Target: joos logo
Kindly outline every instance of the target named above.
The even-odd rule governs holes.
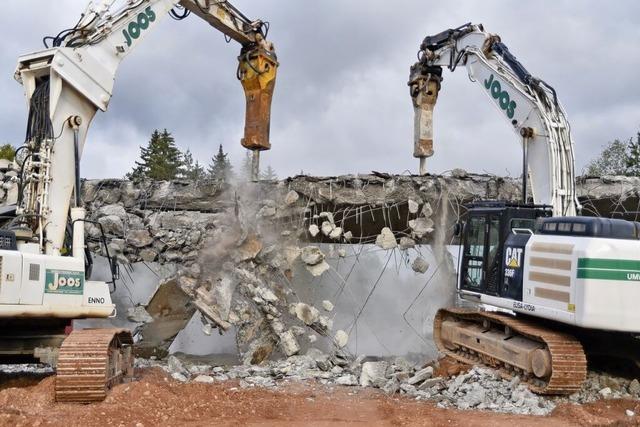
[[[156,16],[155,12],[150,8],[152,7],[147,7],[144,12],[137,15],[137,19],[129,23],[128,27],[123,30],[123,34],[125,38],[125,41],[128,47],[132,46],[133,41],[139,38],[142,32],[148,28],[150,24],[156,20]]]
[[[54,294],[62,294],[83,295],[84,273],[75,271],[56,270],[46,269],[45,286],[45,293]]]
[[[502,90],[500,82],[496,79],[492,73],[488,80],[485,80],[484,83],[485,88],[489,91],[492,97],[498,101],[500,108],[506,112],[508,118],[512,119],[515,114],[515,110],[517,106],[515,101],[511,101],[509,93],[505,90]]]

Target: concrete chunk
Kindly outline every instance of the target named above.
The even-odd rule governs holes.
[[[340,377],[338,377],[335,381],[336,384],[346,386],[354,386],[358,384],[358,382],[356,376],[351,374],[347,374],[349,375],[344,375]]]
[[[321,276],[324,272],[330,269],[330,265],[325,261],[324,260],[319,263],[320,264],[312,265],[307,265],[306,267],[309,272],[315,277]]]
[[[366,362],[362,364],[362,370],[360,378],[360,385],[363,387],[367,387],[371,386],[380,388],[385,386],[387,382],[386,373],[388,366],[388,362],[384,361],[380,361],[376,362]]]
[[[408,209],[411,214],[415,214],[417,213],[419,208],[419,204],[413,200],[409,199],[408,202]]]
[[[304,263],[309,266],[317,265],[324,261],[325,257],[321,250],[316,246],[308,246],[303,248],[301,254],[301,258]]]
[[[419,256],[417,257],[416,257],[412,264],[412,269],[416,272],[424,274],[429,268],[429,264],[423,257]]]
[[[292,306],[293,312],[297,317],[307,325],[310,325],[318,321],[319,317],[319,312],[316,308],[304,303],[297,303]]]
[[[336,344],[339,348],[342,348],[346,346],[348,342],[349,336],[346,332],[342,330],[338,330],[335,335],[334,339]]]
[[[300,347],[295,335],[291,330],[289,330],[279,335],[281,348],[284,354],[288,357],[292,356],[299,353]]]
[[[342,228],[338,227],[336,227],[329,233],[329,237],[334,240],[336,240],[340,239],[341,236],[343,231]]]
[[[285,204],[287,205],[291,205],[298,201],[299,197],[299,195],[296,191],[290,190],[285,197]]]
[[[315,224],[311,224],[308,229],[308,230],[312,237],[316,237],[319,233],[320,231],[319,227]]]
[[[404,236],[400,238],[400,245],[399,243],[400,248],[404,250],[415,247],[416,243],[413,239],[412,239],[408,237]]]
[[[397,247],[397,243],[394,235],[390,228],[384,227],[379,235],[377,236],[375,244],[383,249],[387,250]]]
[[[406,382],[411,385],[415,385],[423,381],[432,377],[433,376],[434,368],[430,366],[427,367],[419,371],[412,377]]]
[[[324,221],[321,226],[321,230],[322,232],[325,236],[329,236],[334,229],[335,227],[333,224],[328,221]]]
[[[434,223],[431,219],[425,218],[417,218],[417,219],[409,221],[409,226],[412,230],[416,237],[421,238],[430,233],[433,232]]]
[[[195,377],[193,381],[197,383],[204,383],[209,384],[214,382],[214,378],[208,375],[199,375]]]
[[[149,314],[143,306],[137,306],[135,307],[131,307],[127,309],[127,319],[133,322],[142,323],[150,323],[154,321],[153,317]]]

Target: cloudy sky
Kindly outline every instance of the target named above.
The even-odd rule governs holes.
[[[263,155],[263,166],[271,165],[281,177],[303,172],[318,175],[379,171],[398,172],[417,170],[417,160],[412,157],[413,112],[407,86],[408,72],[423,37],[468,22],[483,23],[488,31],[498,34],[531,73],[554,85],[568,114],[576,146],[578,172],[610,139],[631,137],[640,127],[640,28],[637,24],[640,3],[635,0],[609,2],[561,0],[523,1],[333,0],[234,0],[233,4],[250,17],[271,21],[270,39],[275,43],[281,65],[273,105],[271,131],[272,150]],[[193,15],[180,23],[167,18],[121,66],[108,113],[99,113],[89,133],[83,160],[83,175],[90,178],[120,177],[130,169],[154,128],[168,128],[182,149],[189,149],[205,164],[221,143],[237,165],[242,159],[241,137],[244,117],[244,95],[235,77],[238,44],[226,44],[221,34]],[[471,171],[519,175],[520,155],[516,136],[480,89],[469,81],[463,67],[453,74],[447,71],[435,114],[435,156],[429,160],[430,172],[443,172],[459,166]],[[75,24],[87,0],[3,0],[3,12],[0,16],[0,142],[22,143],[27,115],[22,89],[12,78],[18,55],[42,49],[42,38]]]

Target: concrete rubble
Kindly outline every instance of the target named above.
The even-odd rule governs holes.
[[[377,388],[388,394],[404,396],[413,399],[434,402],[439,407],[466,410],[475,409],[517,414],[547,415],[560,403],[584,403],[613,398],[640,399],[637,381],[591,372],[582,390],[570,396],[543,396],[534,394],[516,377],[511,380],[505,380],[494,370],[476,367],[452,377],[435,377],[435,369],[439,362],[423,367],[416,366],[401,357],[392,360],[364,361],[361,356],[350,363],[342,363],[338,353],[332,355],[326,354],[315,348],[309,348],[304,355],[297,355],[284,359],[266,362],[258,366],[213,366],[200,364],[176,363],[173,356],[162,362],[151,360],[136,359],[139,367],[160,367],[178,381],[212,382],[217,381],[240,380],[240,387],[259,387],[276,388],[294,381],[314,381],[331,386],[370,387]]]
[[[125,180],[89,180],[83,182],[82,198],[90,219],[98,224],[86,223],[88,247],[95,254],[104,255],[108,252],[123,264],[154,263],[173,266],[175,274],[160,283],[154,295],[147,303],[128,312],[128,319],[137,323],[136,333],[137,345],[143,355],[165,356],[173,339],[198,312],[209,335],[214,330],[235,334],[238,353],[245,363],[254,364],[296,356],[316,345],[319,338],[335,349],[348,349],[348,334],[333,327],[333,313],[323,304],[302,300],[291,285],[308,271],[312,278],[333,274],[326,256],[344,258],[353,254],[353,245],[376,244],[383,250],[411,253],[411,267],[421,274],[429,270],[428,262],[416,254],[418,245],[433,244],[436,226],[447,230],[443,241],[447,241],[464,203],[480,199],[517,200],[520,196],[519,179],[456,172],[446,176],[391,175],[380,173],[331,177],[297,176],[280,181],[228,184],[217,181],[130,182]],[[640,179],[619,177],[579,178],[578,191],[587,212],[626,215],[634,210],[639,198]],[[6,165],[0,165],[0,202],[9,205],[17,201],[16,172]],[[319,244],[333,245],[332,254],[321,252]],[[102,247],[101,228],[105,233],[107,248]],[[349,364],[353,357],[345,351],[343,355]]]
[[[429,264],[423,257],[419,256],[414,259],[414,260],[412,264],[412,269],[416,272],[424,274],[428,270],[429,266]]]

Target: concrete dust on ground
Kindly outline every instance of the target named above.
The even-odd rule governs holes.
[[[209,384],[197,383],[182,383],[172,380],[162,369],[146,369],[138,372],[139,381],[116,386],[104,402],[88,405],[58,404],[53,401],[54,376],[46,378],[34,386],[0,390],[0,426],[34,426],[51,425],[92,427],[96,426],[221,425],[245,425],[249,424],[272,425],[349,425],[357,423],[365,425],[384,425],[511,426],[515,424],[547,426],[582,425],[636,425],[635,417],[629,417],[624,411],[631,410],[640,414],[640,402],[628,400],[604,400],[585,405],[561,404],[550,416],[532,416],[501,414],[485,411],[465,411],[437,408],[433,402],[416,401],[406,397],[388,396],[376,389],[368,388],[322,385],[312,381],[290,383],[274,389],[267,389],[255,387],[241,388],[238,381],[228,381]]]

